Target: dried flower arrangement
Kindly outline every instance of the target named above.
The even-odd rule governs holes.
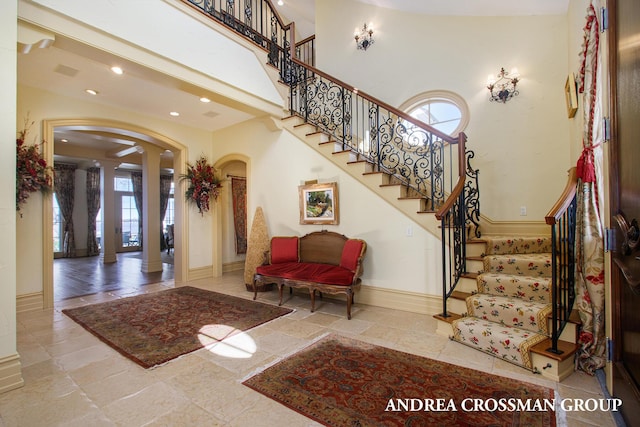
[[[200,156],[194,164],[187,163],[187,173],[181,176],[181,180],[189,180],[189,185],[185,193],[187,200],[195,203],[198,208],[200,215],[210,210],[210,199],[216,200],[220,194],[221,184],[221,179],[216,176],[216,170],[212,165],[208,164],[206,157]]]
[[[21,208],[32,193],[38,191],[46,193],[52,190],[52,177],[53,169],[47,163],[41,154],[41,147],[45,142],[30,145],[25,143],[29,129],[34,122],[29,123],[27,118],[23,130],[18,132],[18,136],[16,140],[17,149],[16,156],[16,210],[22,217]]]

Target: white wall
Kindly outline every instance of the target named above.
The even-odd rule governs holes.
[[[0,180],[3,184],[0,188],[0,232],[2,236],[3,243],[0,247],[0,275],[2,282],[0,289],[0,362],[16,354],[16,256],[17,252],[16,241],[15,184],[15,171],[16,147],[13,142],[16,136],[16,57],[17,35],[17,5],[15,1],[5,1],[0,3],[0,94],[0,135],[2,139],[0,159]]]
[[[396,209],[287,131],[269,131],[265,125],[258,120],[254,120],[214,133],[214,151],[217,159],[239,152],[251,158],[251,165],[247,173],[250,190],[248,202],[249,218],[258,206],[262,206],[270,235],[303,235],[323,228],[367,241],[368,249],[364,265],[363,284],[389,289],[436,295],[440,293],[441,280],[439,273],[441,262],[439,240],[419,227]],[[317,180],[321,182],[338,182],[340,225],[299,225],[299,209],[298,186],[309,180]],[[406,231],[409,226],[414,234],[408,238]]]
[[[398,106],[411,97],[424,91],[441,89],[456,92],[466,100],[470,109],[471,121],[467,129],[468,145],[476,154],[472,166],[480,170],[481,212],[495,221],[541,221],[562,190],[566,181],[566,171],[573,162],[569,157],[571,144],[563,90],[568,71],[567,50],[567,16],[476,17],[429,16],[379,8],[350,0],[324,0],[316,2],[316,39],[318,68],[393,106]],[[488,101],[487,74],[496,74],[502,66],[507,70],[517,66],[522,77],[519,87],[520,95],[503,104]],[[374,25],[376,43],[366,51],[356,50],[353,34],[365,21]],[[527,206],[528,216],[520,217],[520,206]]]

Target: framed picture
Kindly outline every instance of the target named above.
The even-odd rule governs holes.
[[[576,113],[578,108],[577,89],[574,74],[570,73],[567,78],[565,85],[565,94],[567,109],[568,117],[573,118]]]
[[[339,222],[339,208],[337,183],[331,183],[309,184],[299,186],[300,224],[330,224],[337,225]]]

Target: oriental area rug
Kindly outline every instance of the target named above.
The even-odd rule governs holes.
[[[271,366],[244,381],[245,385],[282,404],[310,418],[328,426],[556,426],[554,391],[548,388],[486,373],[366,343],[333,334],[321,339],[297,353]]]
[[[220,342],[232,336],[289,313],[291,309],[280,307],[187,286],[102,303],[62,310],[65,314],[78,323],[101,340],[128,358],[145,368],[153,367],[216,342]],[[208,331],[225,331],[217,337]]]

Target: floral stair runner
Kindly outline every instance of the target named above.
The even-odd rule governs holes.
[[[549,337],[547,316],[551,313],[551,242],[549,237],[526,237],[521,238],[489,237],[487,241],[487,252],[484,257],[484,271],[479,274],[477,280],[477,292],[466,299],[467,311],[466,316],[452,323],[454,340],[528,369],[533,370],[528,349]]]

